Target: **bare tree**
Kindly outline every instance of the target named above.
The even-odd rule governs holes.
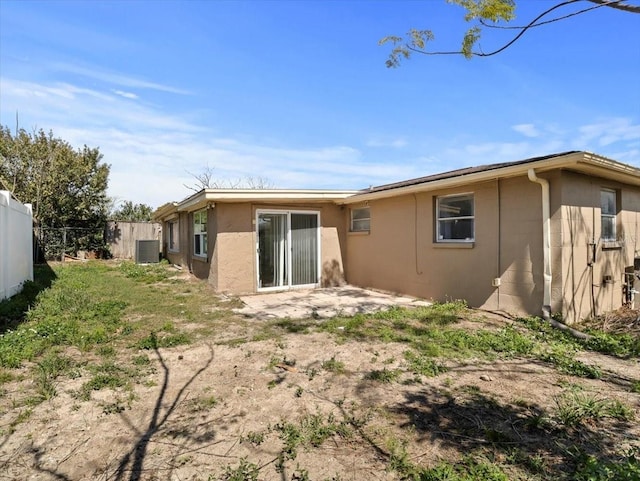
[[[194,178],[194,185],[183,184],[187,189],[198,192],[204,189],[269,189],[274,188],[273,183],[267,178],[259,176],[246,176],[235,179],[216,179],[214,173],[215,169],[208,165],[199,173],[186,172]]]

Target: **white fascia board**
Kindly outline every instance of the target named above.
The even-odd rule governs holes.
[[[156,209],[152,214],[152,219],[155,221],[161,221],[166,219],[172,214],[177,212],[177,202],[171,202],[163,205]]]
[[[351,190],[334,190],[330,191],[326,190],[314,190],[298,189],[294,190],[274,189],[207,189],[185,200],[178,205],[178,211],[191,211],[199,209],[217,202],[270,202],[279,201],[291,203],[300,202],[337,202],[357,193],[359,191]]]

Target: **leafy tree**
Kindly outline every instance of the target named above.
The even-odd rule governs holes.
[[[387,67],[398,67],[402,59],[409,59],[413,53],[428,55],[462,55],[466,58],[493,56],[503,51],[512,45],[530,29],[538,27],[601,8],[613,8],[624,12],[640,14],[640,5],[631,4],[628,0],[568,0],[560,2],[543,11],[531,21],[526,24],[518,26],[512,25],[501,25],[501,22],[508,23],[515,19],[516,0],[446,0],[447,2],[461,6],[465,11],[464,20],[472,25],[465,33],[459,50],[441,51],[430,51],[427,47],[428,43],[434,40],[435,36],[431,29],[412,29],[404,36],[387,36],[379,41],[379,45],[392,44],[393,48],[386,63]],[[511,40],[503,45],[489,52],[484,52],[477,46],[484,29],[507,29],[512,30],[516,33]],[[585,2],[592,5],[563,15],[556,12],[570,5]]]
[[[67,142],[41,130],[30,133],[21,128],[14,136],[8,127],[0,126],[0,187],[12,192],[16,198],[23,202],[32,204],[35,221],[41,226],[52,227],[80,227],[93,228],[102,227],[106,219],[108,202],[106,193],[110,166],[102,162],[102,155],[97,148],[84,147],[76,150]]]
[[[113,212],[110,216],[111,220],[138,222],[142,222],[151,221],[153,210],[151,206],[144,204],[135,204],[130,201],[124,201],[118,209]]]

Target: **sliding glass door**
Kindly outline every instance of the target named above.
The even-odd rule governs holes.
[[[258,211],[257,215],[258,289],[274,289],[300,286],[315,285],[319,283],[319,213],[300,212]]]

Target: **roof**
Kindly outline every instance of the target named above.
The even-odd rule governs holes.
[[[338,204],[350,204],[377,199],[447,188],[463,186],[473,183],[526,175],[531,168],[538,174],[557,169],[568,170],[632,185],[640,186],[640,169],[593,153],[582,151],[568,151],[549,155],[534,157],[516,161],[469,167],[379,186],[357,191],[345,190],[277,189],[204,189],[179,202],[167,203],[156,210],[153,215],[153,219],[167,219],[181,211],[190,212],[219,203],[246,202],[277,203],[313,203],[332,202]]]
[[[463,168],[450,171],[398,182],[378,186],[368,189],[361,190],[360,193],[369,192],[376,192],[404,187],[419,184],[457,177],[480,172],[486,172],[512,166],[564,156],[577,153],[580,151],[569,151],[566,152],[537,157],[516,161],[501,163],[489,164],[480,166]]]
[[[306,189],[237,189],[203,189],[180,202],[173,202],[165,204],[157,209],[153,214],[153,219],[165,219],[179,212],[190,212],[220,203],[256,202],[265,203],[285,203],[289,204],[304,203],[337,203],[357,193],[357,190],[328,190]]]
[[[469,167],[399,182],[387,184],[359,191],[356,195],[348,197],[341,203],[350,204],[377,199],[447,188],[462,186],[473,183],[518,176],[527,175],[528,170],[533,169],[538,173],[558,169],[570,170],[623,183],[640,186],[640,169],[592,153],[581,151],[569,151],[560,153],[530,158],[511,162],[490,164],[474,167]]]

